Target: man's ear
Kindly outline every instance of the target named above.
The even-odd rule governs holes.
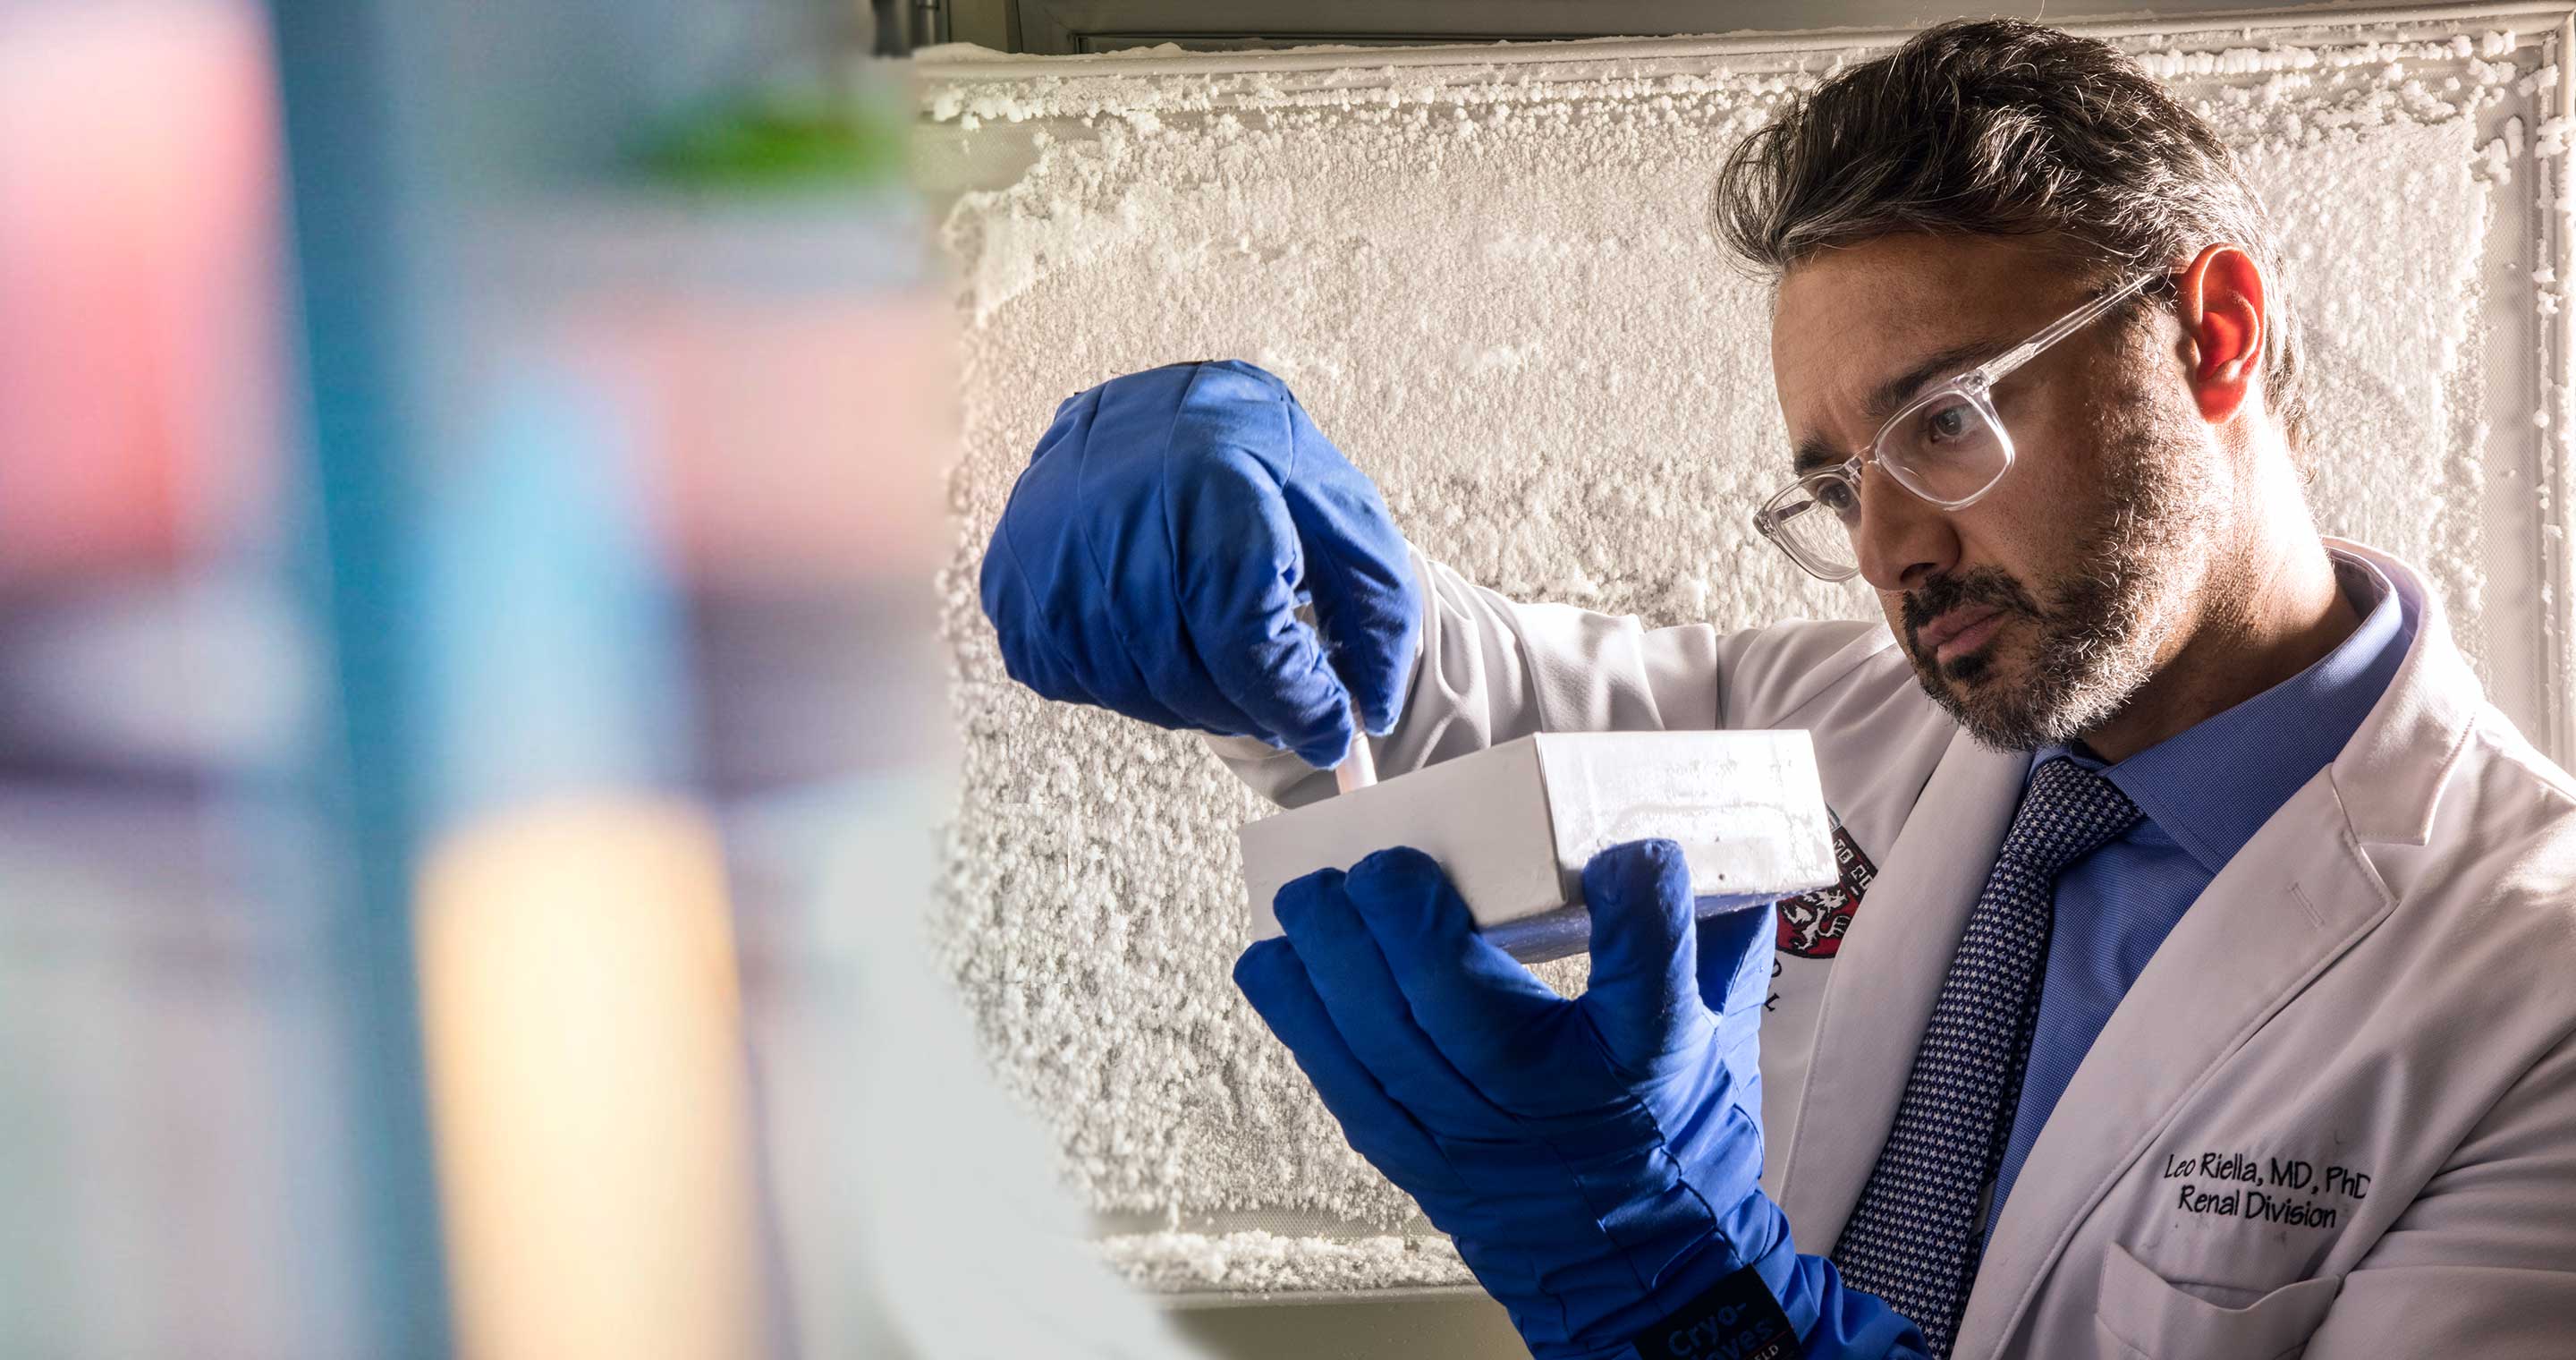
[[[2268,338],[2265,287],[2260,267],[2244,247],[2223,243],[2206,247],[2178,278],[2177,311],[2187,342],[2188,381],[2203,419],[2214,425],[2228,422],[2241,410],[2257,378]]]

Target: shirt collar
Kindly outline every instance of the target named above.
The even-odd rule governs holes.
[[[2100,772],[2214,876],[2298,789],[2335,758],[2358,730],[2403,661],[2416,625],[2401,596],[2378,568],[2357,556],[2331,550],[2341,587],[2363,621],[2332,651],[2296,676],[2116,764],[2106,764],[2079,747],[2051,746],[2036,753],[2033,769],[2053,757],[2068,756]]]

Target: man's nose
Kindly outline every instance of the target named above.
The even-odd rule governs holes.
[[[1864,578],[1877,590],[1892,592],[1914,589],[1928,579],[1947,573],[1957,565],[1960,544],[1947,514],[1901,486],[1881,467],[1873,463],[1864,471],[1860,497],[1860,520],[1853,530],[1855,552]]]

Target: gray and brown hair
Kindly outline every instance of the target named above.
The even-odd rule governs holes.
[[[2215,131],[2119,49],[2100,41],[2017,20],[1946,23],[1920,32],[1896,51],[1832,75],[1736,147],[1718,178],[1714,214],[1719,239],[1775,277],[1818,250],[1909,232],[2042,237],[2065,243],[2110,273],[2177,266],[2208,245],[2225,240],[2246,248],[2265,271],[2267,326],[2264,372],[2267,403],[2294,451],[2304,446],[2309,416],[2299,339],[2268,217]]]

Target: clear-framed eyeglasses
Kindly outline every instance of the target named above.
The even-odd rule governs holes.
[[[2141,275],[2070,312],[2020,344],[1975,369],[1943,381],[1911,400],[1881,426],[1870,449],[1839,464],[1811,469],[1768,500],[1754,514],[1755,527],[1809,573],[1828,582],[1844,582],[1860,572],[1853,536],[1860,522],[1860,487],[1866,467],[1874,461],[1906,490],[1944,511],[1967,508],[1986,495],[2012,467],[2016,448],[1991,399],[1995,384],[2045,351],[2168,276],[2158,272]]]

